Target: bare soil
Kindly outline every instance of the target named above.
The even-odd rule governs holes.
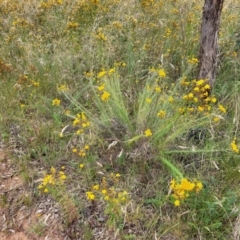
[[[31,189],[21,176],[12,162],[9,158],[7,152],[0,148],[0,178],[1,176],[0,185],[0,240],[47,240],[57,240],[68,239],[64,236],[59,219],[58,209],[50,199],[43,199],[35,203],[32,196]]]

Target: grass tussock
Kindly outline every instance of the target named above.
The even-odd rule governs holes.
[[[0,121],[1,139],[17,160],[18,167],[35,193],[34,198],[36,202],[49,196],[59,205],[65,233],[72,239],[97,239],[96,230],[99,226],[113,239],[235,239],[237,235],[237,218],[239,214],[239,137],[240,112],[239,99],[240,29],[238,1],[226,1],[223,9],[219,39],[219,57],[220,61],[215,89],[211,89],[205,79],[196,80],[202,5],[200,1],[163,1],[147,0],[135,1],[103,0],[75,1],[61,0],[45,0],[41,1],[0,1],[0,8],[0,89]],[[75,231],[67,230],[75,225]]]

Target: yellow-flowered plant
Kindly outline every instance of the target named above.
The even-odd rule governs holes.
[[[148,137],[152,136],[153,135],[151,129],[146,129],[144,133],[145,136]]]
[[[103,101],[107,101],[109,98],[111,96],[109,92],[105,91],[104,91],[101,96],[101,100]]]
[[[199,193],[203,188],[203,184],[199,181],[196,180],[192,181],[191,181],[186,178],[182,178],[181,181],[176,181],[175,179],[171,180],[170,184],[170,188],[172,192],[172,196],[174,200],[174,205],[176,206],[180,206],[180,205],[185,199],[189,197],[191,193]]]
[[[86,194],[86,198],[90,201],[103,201],[107,204],[106,207],[106,213],[113,213],[119,215],[121,212],[121,206],[124,206],[129,200],[129,195],[127,191],[120,188],[119,183],[121,176],[121,174],[117,173],[111,173],[107,175],[108,176],[102,178],[100,183],[98,183],[92,186],[91,190],[87,191]]]
[[[217,101],[216,97],[210,95],[211,88],[207,80],[203,79],[188,81],[187,81],[185,77],[181,82],[182,87],[186,90],[184,91],[189,93],[183,95],[182,98],[185,102],[186,108],[182,108],[180,112],[183,113],[187,112],[194,113],[202,113],[206,115],[210,113],[212,110],[212,105],[216,103]],[[223,105],[219,104],[218,107],[221,113],[226,113],[226,110]]]
[[[64,167],[62,167],[62,170],[58,171],[53,167],[51,167],[50,172],[50,174],[46,174],[42,180],[40,186],[39,184],[38,189],[45,193],[48,193],[50,188],[51,190],[54,186],[55,187],[63,186],[66,179],[67,178],[63,170],[64,170]]]
[[[56,99],[52,100],[52,105],[55,106],[59,106],[61,102],[59,99],[55,98]]]
[[[239,153],[239,149],[236,143],[236,136],[231,143],[230,145],[233,152],[234,151],[235,153]]]
[[[82,112],[77,114],[76,113],[75,119],[74,119],[72,124],[74,125],[72,126],[77,126],[78,128],[78,130],[76,130],[76,134],[78,135],[84,133],[85,129],[89,127],[90,126],[90,122],[88,118],[87,117],[84,112]]]

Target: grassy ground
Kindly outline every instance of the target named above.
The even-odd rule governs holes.
[[[240,191],[239,154],[238,144],[239,138],[240,103],[239,64],[240,33],[239,20],[240,5],[238,1],[226,0],[222,15],[219,41],[220,47],[219,57],[220,63],[215,87],[209,97],[209,85],[203,80],[196,81],[199,43],[199,33],[203,3],[198,1],[173,0],[169,1],[142,0],[138,1],[98,0],[69,0],[20,1],[0,1],[0,44],[0,123],[1,139],[15,163],[29,190],[28,199],[20,202],[31,210],[39,202],[49,198],[57,204],[61,213],[59,219],[63,233],[71,239],[237,239],[240,233],[238,220]],[[39,235],[49,228],[42,222],[34,233]],[[9,208],[13,206],[2,196],[1,205]]]

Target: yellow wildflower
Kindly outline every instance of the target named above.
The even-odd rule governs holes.
[[[153,102],[152,101],[152,99],[148,98],[146,98],[146,102],[149,103]]]
[[[55,106],[59,106],[61,101],[59,99],[55,98],[56,99],[52,100],[52,105]]]
[[[109,201],[110,200],[109,196],[105,196],[104,199],[105,201]]]
[[[86,193],[87,199],[90,200],[94,200],[95,198],[95,196],[93,192],[89,191],[87,192]]]
[[[109,99],[110,95],[111,94],[106,91],[105,90],[101,96],[101,100],[103,101],[107,101]]]
[[[201,79],[196,82],[196,86],[202,86],[205,82],[205,80]]]
[[[226,113],[226,110],[223,105],[219,104],[218,107],[221,112]]]
[[[198,92],[200,91],[199,87],[195,87],[193,90],[193,91]]]
[[[184,114],[185,113],[185,109],[183,108],[179,108],[178,110],[180,114]]]
[[[64,84],[62,85],[61,85],[56,89],[59,91],[67,91],[68,89],[68,87]]]
[[[76,147],[75,149],[74,147],[72,150],[73,153],[76,153],[77,151]]]
[[[98,185],[94,185],[93,188],[95,190],[99,190],[99,185],[97,184]]]
[[[152,134],[151,129],[147,129],[144,133],[145,136],[148,137],[152,136]]]
[[[78,129],[76,132],[77,135],[79,135],[84,132],[83,131],[82,129]]]
[[[84,168],[84,164],[79,164],[80,169],[83,169]]]
[[[158,74],[161,78],[165,78],[166,77],[166,73],[165,73],[164,69],[160,69],[158,72]]]
[[[80,157],[85,157],[86,155],[86,154],[84,150],[80,150],[78,154]]]
[[[186,191],[192,191],[194,188],[194,183],[190,182],[188,179],[184,178],[183,178],[180,185],[180,188]]]
[[[204,111],[204,107],[200,106],[198,106],[198,110],[199,112],[203,112]]]
[[[39,87],[40,83],[36,81],[32,81],[32,85],[36,87]]]
[[[161,92],[161,88],[158,86],[156,86],[155,89],[156,92]]]
[[[56,173],[56,169],[53,167],[51,167],[51,172],[54,176]]]
[[[210,89],[210,85],[208,84],[207,83],[204,87],[205,90],[209,90]]]
[[[157,114],[157,116],[161,117],[159,118],[164,118],[166,115],[166,111],[160,110]]]
[[[175,200],[174,203],[175,206],[180,206],[180,201],[179,200]]]
[[[107,194],[107,190],[105,189],[103,189],[102,192],[103,195]]]
[[[220,118],[218,117],[214,117],[213,120],[215,122],[219,122],[220,120]]]
[[[196,58],[192,57],[191,59],[188,59],[188,62],[191,64],[196,64],[200,61]]]
[[[59,179],[64,181],[66,178],[66,176],[64,172],[63,171],[59,171]]]
[[[97,78],[99,78],[99,79],[104,77],[107,73],[107,71],[103,69],[102,71],[98,73]]]
[[[234,138],[234,140],[230,143],[232,144],[230,144],[232,149],[235,153],[239,153],[239,149],[236,143],[236,138]]]
[[[108,70],[108,74],[110,75],[114,73],[115,72],[115,68],[112,68]]]
[[[212,97],[211,100],[212,103],[216,103],[217,99],[214,97]]]
[[[188,99],[193,99],[194,96],[193,93],[189,93],[188,95]]]
[[[98,90],[101,91],[103,91],[105,88],[105,84],[101,84],[103,85],[98,86]]]
[[[197,193],[203,189],[203,184],[201,182],[197,181],[195,184],[195,189]]]
[[[174,99],[171,95],[168,99],[168,100],[171,104],[174,100]]]
[[[84,75],[87,77],[92,77],[93,76],[93,72],[84,72]]]

